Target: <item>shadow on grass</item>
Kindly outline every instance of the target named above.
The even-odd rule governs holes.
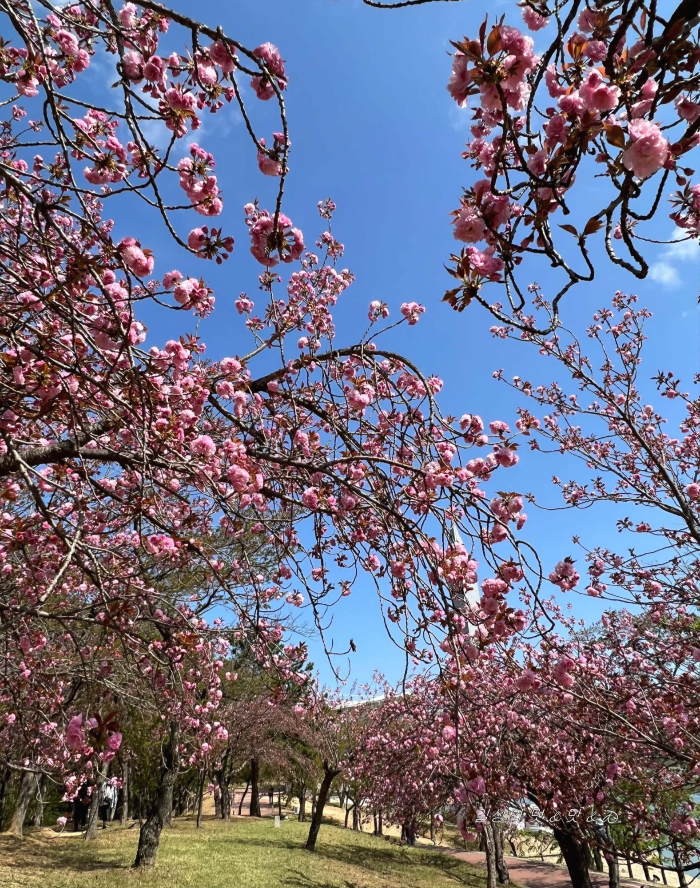
[[[292,871],[285,878],[285,888],[326,888],[327,881],[319,881],[309,878],[307,875],[297,871]],[[344,888],[359,888],[358,884],[354,882],[350,882],[346,880],[344,883]]]
[[[126,870],[130,868],[128,864],[112,860],[100,860],[95,855],[95,851],[102,850],[92,842],[86,844],[82,838],[63,840],[71,843],[61,847],[55,847],[61,840],[47,840],[29,836],[23,839],[0,835],[0,859],[2,868],[8,870],[23,870],[30,866],[40,871],[49,871],[62,870],[80,873],[93,871]]]
[[[456,859],[449,854],[436,851],[404,848],[379,841],[369,847],[359,843],[351,846],[323,843],[323,833],[321,833],[315,855],[319,859],[330,859],[345,865],[358,866],[380,875],[385,875],[397,866],[406,866],[417,865],[434,870],[445,875],[462,884],[483,888],[486,884],[486,874],[475,870],[472,866]],[[304,840],[300,838],[280,836],[276,843],[290,851],[297,851],[303,849]],[[238,842],[243,845],[269,848],[269,842],[253,837],[238,836]],[[306,882],[298,882],[298,886],[318,884],[299,874]]]

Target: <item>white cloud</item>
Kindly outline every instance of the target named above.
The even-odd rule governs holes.
[[[455,131],[459,132],[467,130],[470,126],[472,122],[472,117],[471,110],[466,106],[462,108],[452,101],[449,111],[449,118],[451,126]]]
[[[681,279],[676,268],[663,261],[658,261],[651,264],[649,275],[650,279],[666,287],[672,288],[680,285]]]
[[[688,238],[687,233],[677,228],[672,236],[672,240],[661,253],[658,259],[651,264],[649,274],[650,279],[669,289],[679,287],[686,276],[681,266],[687,263],[692,265],[693,272],[696,276],[700,262],[700,244],[697,239]]]

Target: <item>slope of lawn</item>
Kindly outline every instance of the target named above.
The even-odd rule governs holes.
[[[280,886],[292,888],[445,888],[458,885],[485,888],[485,873],[438,851],[404,848],[383,839],[329,825],[322,826],[315,855],[303,849],[309,825],[287,820],[276,830],[271,821],[241,818],[227,824],[208,818],[199,830],[188,820],[176,820],[174,828],[164,830],[157,868],[148,874],[137,874],[128,869],[134,858],[139,830],[111,827],[90,844],[77,837],[57,837],[29,836],[21,841],[0,835],[0,885],[4,888],[121,888],[144,885],[153,888],[273,888]]]

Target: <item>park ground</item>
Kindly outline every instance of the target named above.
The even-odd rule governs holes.
[[[19,840],[0,835],[0,885],[5,888],[130,888],[136,885],[151,888],[341,888],[454,888],[459,885],[486,888],[485,872],[481,868],[428,849],[401,847],[393,841],[326,824],[322,827],[315,854],[303,850],[309,827],[289,819],[276,829],[270,819],[235,818],[228,824],[207,816],[199,830],[191,819],[176,819],[173,828],[164,830],[156,870],[140,875],[130,870],[138,840],[138,830],[112,825],[91,843],[70,834],[50,836],[48,829]]]
[[[310,823],[298,823],[289,808],[282,809],[286,817],[276,829],[273,819],[278,804],[269,805],[266,792],[260,799],[262,818],[235,817],[243,789],[235,788],[232,822],[225,823],[215,816],[212,796],[205,796],[203,826],[197,829],[194,817],[179,818],[163,834],[156,871],[136,874],[131,868],[138,841],[138,829],[112,824],[94,842],[84,843],[82,835],[71,832],[56,833],[53,829],[30,830],[23,841],[0,835],[0,888],[163,888],[331,888],[454,888],[460,886],[487,888],[484,854],[466,850],[455,828],[448,826],[439,835],[437,848],[425,837],[419,838],[418,847],[409,849],[398,845],[399,830],[386,824],[384,838],[342,828],[345,813],[336,805],[328,804],[314,855],[304,849]],[[507,857],[512,888],[570,888],[571,883],[565,867],[545,847],[520,847],[526,857]],[[621,888],[651,888],[637,872],[634,879],[621,878]],[[607,874],[590,873],[595,888],[607,888]]]

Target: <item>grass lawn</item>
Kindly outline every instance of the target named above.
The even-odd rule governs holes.
[[[198,831],[190,820],[177,820],[173,829],[164,829],[156,870],[138,875],[129,869],[135,855],[139,830],[114,827],[99,833],[97,841],[86,843],[81,838],[65,837],[49,838],[29,835],[22,841],[0,835],[0,885],[6,888],[123,888],[137,885],[152,888],[287,888],[453,888],[457,885],[486,888],[485,873],[446,854],[418,848],[404,848],[383,839],[329,825],[322,826],[315,855],[303,849],[309,825],[288,821],[275,830],[272,821],[241,818],[227,824],[208,818]]]

